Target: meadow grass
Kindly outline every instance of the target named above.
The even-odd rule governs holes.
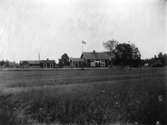
[[[41,71],[31,72],[14,72],[14,77],[11,72],[6,72],[3,74],[9,74],[12,76],[3,76],[1,72],[0,77],[3,78],[2,81],[8,80],[6,84],[3,83],[4,89],[8,90],[0,94],[0,124],[12,125],[41,124],[72,124],[81,125],[92,124],[105,125],[113,123],[122,124],[129,123],[151,125],[155,124],[158,121],[165,125],[166,123],[166,69],[145,69],[141,70],[137,69],[129,70],[97,70],[88,70],[84,71],[80,70],[70,70],[42,72]],[[18,92],[10,91],[11,88],[16,88],[21,90]],[[11,79],[15,80],[13,83]]]

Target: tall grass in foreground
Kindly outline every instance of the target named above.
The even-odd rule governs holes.
[[[45,88],[37,89],[25,92],[18,93],[9,95],[0,95],[0,124],[7,125],[22,125],[38,123],[44,123],[51,124],[49,123],[70,124],[85,125],[90,124],[103,125],[111,123],[119,122],[124,123],[135,123],[143,124],[152,125],[159,121],[164,125],[166,124],[166,106],[165,93],[166,91],[165,82],[160,79],[153,80],[149,79],[144,81],[136,80],[131,80],[125,81],[115,84],[106,83],[100,84],[94,84],[78,85],[66,86],[58,88]],[[161,98],[161,100],[158,99]]]

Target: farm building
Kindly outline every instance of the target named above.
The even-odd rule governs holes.
[[[53,68],[57,65],[56,64],[54,60],[50,60],[49,59],[45,60],[26,60],[20,61],[20,66],[23,68]]]
[[[98,52],[94,51],[92,52],[84,52],[82,53],[80,58],[71,58],[70,63],[71,66],[74,67],[79,67],[83,66],[88,67],[107,67],[111,65],[113,57],[114,58],[115,58],[114,54],[109,52]]]
[[[81,56],[81,59],[83,59],[86,65],[86,66],[91,67],[106,67],[110,65],[112,60],[113,57],[114,59],[114,55],[109,52],[98,52],[95,51],[91,52],[83,52]]]

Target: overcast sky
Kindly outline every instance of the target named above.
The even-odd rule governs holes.
[[[115,39],[121,42],[125,42],[130,41],[136,45],[141,52],[143,58],[151,57],[155,54],[161,51],[163,52],[167,52],[166,36],[165,32],[167,28],[166,22],[167,20],[167,3],[163,0],[0,0],[0,59],[7,59],[17,61],[24,59],[38,59],[38,51],[41,55],[41,59],[45,59],[48,58],[57,60],[64,52],[68,53],[70,57],[79,57],[81,54],[81,50],[82,46],[81,41],[84,40],[88,42],[84,47],[84,51],[91,51],[94,49],[97,51],[104,51],[103,42],[111,39]]]

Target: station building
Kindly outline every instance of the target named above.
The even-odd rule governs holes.
[[[56,65],[55,60],[51,60],[47,59],[48,60],[24,60],[20,61],[20,67],[25,68],[55,68]]]
[[[107,67],[111,65],[112,64],[112,60],[116,57],[115,56],[113,53],[107,52],[98,52],[94,51],[92,52],[84,52],[82,53],[80,58],[71,58],[70,61],[70,66],[73,67]]]

